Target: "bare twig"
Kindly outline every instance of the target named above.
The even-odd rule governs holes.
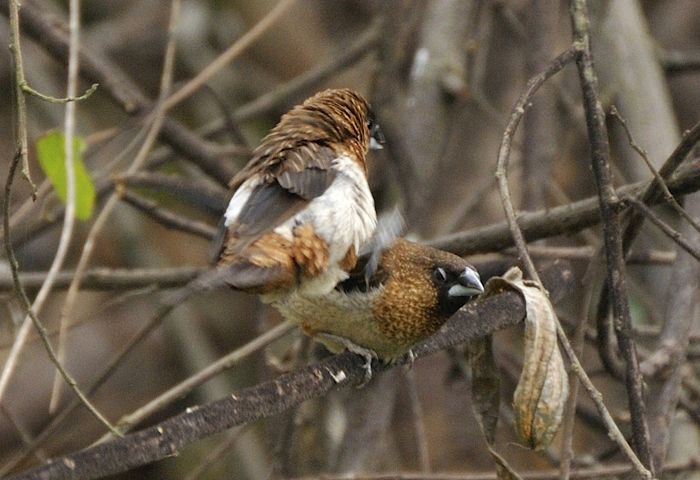
[[[160,207],[158,203],[152,200],[144,198],[132,192],[123,189],[120,193],[120,198],[132,206],[146,214],[159,223],[169,228],[193,234],[211,241],[216,233],[217,229],[211,226],[206,223],[191,219]]]
[[[73,135],[75,128],[75,102],[69,102],[66,106],[65,124],[64,155],[67,188],[66,211],[63,228],[57,251],[44,283],[32,304],[29,300],[19,280],[17,263],[11,244],[9,222],[10,211],[9,207],[11,188],[17,159],[22,159],[22,152],[13,160],[8,177],[6,187],[4,218],[5,242],[6,250],[12,272],[15,289],[27,311],[27,315],[16,338],[2,372],[0,380],[0,400],[1,400],[13,374],[32,325],[36,328],[51,361],[57,369],[57,379],[62,378],[95,417],[113,432],[113,428],[109,422],[86,397],[78,387],[76,382],[63,366],[61,360],[52,347],[46,330],[39,320],[38,316],[52,288],[53,282],[63,263],[71,240],[75,216],[75,183],[73,157]],[[74,97],[77,90],[77,81],[79,38],[79,0],[72,0],[70,6],[70,52],[69,56],[68,97]]]
[[[283,322],[275,327],[209,365],[204,369],[173,387],[133,412],[122,417],[117,423],[117,428],[123,433],[128,432],[136,425],[153,414],[167,407],[177,400],[185,396],[216,375],[235,366],[248,356],[258,351],[273,341],[287,334],[294,326],[289,322]],[[112,434],[108,433],[97,442],[101,443],[113,438]]]
[[[236,58],[248,48],[290,9],[296,2],[296,0],[282,0],[262,19],[218,57],[205,68],[194,78],[167,98],[163,103],[163,111],[166,112],[182,101],[190,96],[205,84],[224,67]]]
[[[170,18],[168,26],[168,41],[166,46],[165,55],[160,87],[160,99],[153,115],[153,122],[140,149],[132,163],[126,171],[127,175],[140,169],[156,140],[165,119],[165,111],[162,106],[162,101],[169,93],[172,81],[175,57],[175,30],[178,20],[181,0],[173,0],[171,7]],[[75,275],[67,292],[66,298],[60,316],[60,321],[62,332],[72,315],[83,275],[92,256],[97,239],[113,210],[118,205],[119,193],[113,192],[100,212],[92,227],[85,242],[76,268]],[[65,334],[59,333],[59,341]]]
[[[11,190],[16,169],[21,159],[19,155],[16,155],[11,163],[5,188],[5,193],[3,211],[3,218],[5,233],[5,248],[12,274],[15,286],[15,290],[22,301],[34,326],[38,331],[47,353],[63,378],[71,387],[79,399],[78,403],[85,405],[96,418],[111,430],[112,426],[91,403],[78,387],[75,381],[61,365],[57,358],[53,348],[49,341],[48,333],[33,312],[31,304],[19,280],[17,261],[11,243],[9,227],[9,218]],[[17,342],[13,343],[13,351]]]
[[[107,290],[136,289],[154,285],[160,288],[169,288],[183,285],[205,271],[204,267],[175,267],[173,268],[157,268],[153,269],[143,268],[128,269],[94,268],[85,272],[81,286],[82,289]],[[37,290],[45,281],[48,272],[21,272],[19,276],[21,282],[26,290]],[[62,271],[57,275],[54,285],[54,289],[67,289],[74,275],[74,271]],[[0,291],[9,290],[13,288],[11,275],[0,274]]]
[[[27,115],[26,106],[26,100],[24,94],[23,85],[26,85],[20,41],[19,0],[8,0],[9,6],[10,32],[10,49],[15,72],[13,87],[15,95],[14,98],[17,110],[16,148],[21,160],[23,175],[30,185],[32,189],[32,194],[35,199],[36,196],[36,186],[32,181],[29,168],[28,157]]]
[[[591,246],[569,247],[552,246],[532,245],[528,245],[528,252],[532,258],[548,259],[563,259],[573,261],[577,260],[586,261],[590,260],[592,256],[597,256],[597,249]],[[627,264],[658,265],[672,265],[676,260],[677,255],[674,251],[650,250],[632,251],[627,258]],[[501,253],[512,254],[517,256],[517,252],[513,249],[509,249]]]
[[[592,156],[592,165],[599,197],[600,214],[603,222],[603,233],[607,264],[607,284],[609,288],[619,345],[626,362],[626,383],[632,423],[633,437],[633,444],[642,464],[649,468],[653,476],[654,468],[649,445],[649,433],[642,390],[642,384],[635,344],[631,336],[631,320],[628,301],[621,228],[619,214],[613,205],[618,199],[612,185],[609,167],[609,147],[604,113],[597,92],[597,76],[594,69],[590,45],[589,21],[586,0],[571,0],[570,5],[574,45],[577,51],[576,59],[583,96],[583,101]]]
[[[697,231],[700,232],[700,224],[687,213],[671,193],[668,188],[665,181],[653,165],[649,159],[646,151],[635,142],[631,132],[625,120],[613,105],[610,109],[610,115],[618,121],[624,129],[630,145],[639,155],[643,160],[657,182],[657,186],[661,189],[661,193],[668,204]]]
[[[697,260],[700,261],[700,247],[694,245],[683,237],[680,233],[665,222],[643,203],[631,197],[627,197],[623,200],[628,204],[632,206],[640,212],[678,245]]]
[[[524,264],[528,275],[539,282],[539,278],[533,263],[527,252],[525,239],[521,231],[518,227],[518,221],[510,197],[507,178],[508,161],[511,149],[512,139],[526,108],[539,88],[548,79],[560,71],[569,63],[573,61],[575,52],[572,47],[561,54],[548,65],[547,69],[529,80],[524,92],[520,96],[512,110],[509,122],[504,132],[498,156],[497,167],[495,174],[497,179],[502,203],[520,259]]]
[[[360,475],[356,474],[348,475],[323,475],[323,480],[499,480],[500,478],[497,473],[447,473],[399,472],[391,473]],[[571,471],[570,478],[575,479],[590,479],[620,477],[634,473],[632,468],[623,464],[613,464],[590,468],[575,469]],[[670,463],[664,466],[664,471],[671,473],[682,473],[700,470],[700,459],[694,458],[687,461]],[[555,470],[541,470],[539,471],[530,471],[518,472],[522,480],[559,480],[559,472]],[[300,477],[292,480],[315,480],[319,477]]]
[[[523,212],[518,217],[518,224],[526,240],[531,241],[561,234],[572,234],[601,222],[597,197],[590,197],[585,199],[565,205],[535,212]],[[461,255],[498,251],[515,245],[507,221],[449,235],[430,241],[429,245]],[[668,181],[668,187],[675,196],[700,190],[700,161],[683,168]],[[617,203],[613,204],[614,208],[621,208],[623,202],[619,198],[628,195],[637,195],[656,182],[650,181],[627,185],[616,190]],[[650,204],[659,203],[661,199],[657,198]]]
[[[142,187],[164,192],[172,196],[179,201],[186,203],[200,210],[219,216],[225,211],[229,193],[219,188],[212,188],[208,183],[181,176],[147,172],[136,172],[127,176],[120,176],[114,179],[114,184],[122,184],[128,187]]]
[[[153,110],[154,106],[143,91],[115,64],[108,59],[86,48],[82,48],[80,54],[80,72],[82,77],[100,85],[100,90],[106,93],[129,115],[136,116]],[[226,185],[233,173],[226,162],[221,162],[212,152],[208,145],[189,130],[173,119],[167,118],[163,121],[162,136],[175,150],[187,158],[222,185]],[[59,19],[50,17],[31,0],[24,0],[20,18],[23,32],[36,41],[54,57],[61,61],[66,61],[68,53],[68,38],[66,34],[67,29]],[[9,0],[0,0],[0,10],[7,11]]]

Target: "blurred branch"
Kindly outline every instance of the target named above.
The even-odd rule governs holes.
[[[501,480],[499,473],[451,473],[398,472],[391,473],[371,474],[334,475],[324,474],[322,480]],[[570,473],[570,479],[589,479],[619,477],[623,478],[627,475],[634,473],[630,466],[623,464],[613,464],[590,468],[573,469]],[[700,458],[693,458],[687,461],[669,463],[664,466],[664,471],[673,474],[685,473],[700,470]],[[559,472],[555,470],[545,471],[532,471],[518,472],[522,480],[560,480]],[[315,480],[319,477],[300,477],[292,480]]]
[[[212,241],[218,229],[206,223],[195,220],[166,209],[162,207],[155,201],[143,197],[127,190],[124,190],[120,192],[120,198],[125,202],[147,215],[157,222],[168,228],[192,234]]]
[[[105,92],[128,114],[132,116],[141,115],[154,110],[154,104],[138,86],[115,64],[101,55],[82,46],[80,53],[80,74],[89,81],[101,84],[100,90]],[[197,165],[206,173],[223,185],[227,184],[234,172],[214,154],[208,144],[177,121],[165,117],[161,133],[163,139],[177,151]],[[23,31],[59,61],[66,62],[68,53],[68,44],[67,29],[63,21],[47,15],[31,0],[23,1],[20,20]],[[0,11],[7,14],[9,0],[0,0]]]
[[[684,51],[663,49],[659,49],[657,52],[663,68],[669,74],[693,73],[700,69],[700,52],[696,51]]]
[[[643,203],[631,197],[624,198],[624,202],[639,211],[663,232],[690,255],[698,261],[700,261],[700,246],[694,246],[693,244],[683,237],[681,233],[673,228],[665,222]]]
[[[170,288],[183,285],[205,271],[204,267],[177,267],[173,268],[140,269],[123,269],[97,268],[86,271],[81,282],[81,288],[91,290],[104,290],[135,289],[154,285],[160,288]],[[20,272],[19,279],[27,290],[38,289],[45,280],[47,272]],[[61,271],[57,277],[53,288],[66,289],[74,275],[73,271]],[[0,274],[0,291],[5,291],[13,288],[11,276],[7,274]]]
[[[114,179],[114,183],[135,188],[145,188],[160,192],[166,193],[176,199],[213,215],[221,216],[225,210],[229,193],[222,189],[216,189],[203,182],[181,176],[146,172],[136,172],[128,175],[118,176]]]
[[[167,98],[164,102],[162,111],[166,112],[193,94],[224,67],[229,63],[239,56],[273,25],[284,14],[296,3],[296,0],[281,0],[271,11],[254,26],[236,41],[225,51],[200,72],[197,76],[189,81],[182,87]]]
[[[573,203],[534,212],[521,212],[518,217],[518,224],[526,240],[530,241],[562,234],[571,234],[600,223],[600,216],[597,197],[590,197]],[[497,251],[513,246],[514,242],[506,222],[499,223],[460,232],[430,241],[429,245],[461,255]],[[700,190],[700,160],[680,169],[667,183],[669,190],[676,196]],[[620,198],[626,195],[638,196],[647,188],[656,184],[653,180],[623,186],[616,190],[616,201],[612,206],[617,209],[623,204]],[[655,204],[661,202],[660,198],[656,198],[646,204]]]
[[[247,121],[255,116],[269,111],[279,106],[301,100],[305,92],[317,87],[331,77],[374,52],[381,32],[380,24],[376,21],[365,31],[360,34],[354,42],[333,55],[327,62],[296,77],[278,88],[243,105],[235,111],[234,118],[240,122]]]
[[[241,425],[284,412],[312,398],[319,398],[340,387],[359,384],[365,376],[362,358],[350,352],[344,352],[314,364],[246,389],[201,407],[190,407],[183,413],[133,434],[55,459],[45,465],[9,478],[16,479],[54,479],[69,478],[75,480],[95,478],[128,470],[175,454],[185,446],[197,440],[237,425]],[[439,333],[414,348],[413,352],[417,358],[484,336],[496,330],[519,323],[526,313],[523,298],[517,292],[507,291],[496,295],[471,302],[452,317]],[[551,290],[552,298],[560,298],[568,289],[573,277],[572,272],[565,266],[555,265],[545,272],[546,284]],[[373,365],[373,371],[380,372],[408,362],[406,355],[391,367],[384,364]]]
[[[519,260],[524,263],[526,271],[532,280],[539,282],[538,274],[530,257],[527,252],[526,242],[522,232],[518,227],[518,223],[508,187],[507,172],[512,141],[513,137],[527,106],[531,103],[533,97],[539,88],[551,77],[559,72],[574,59],[575,48],[569,48],[550,62],[545,70],[532,77],[528,82],[523,93],[519,97],[514,106],[507,126],[504,132],[499,150],[495,174],[498,184],[501,201],[518,253]]]
[[[528,245],[528,251],[531,257],[536,258],[540,258],[559,259],[573,261],[579,260],[586,261],[599,254],[597,250],[594,246],[565,247],[555,246]],[[672,265],[676,262],[677,256],[675,251],[649,250],[642,250],[633,252],[628,255],[626,260],[628,264],[655,265]],[[508,249],[501,253],[517,256],[517,252],[513,249]]]
[[[546,83],[542,87],[538,98],[529,109],[529,113],[524,122],[524,136],[522,186],[524,210],[531,210],[545,207],[546,186],[550,181],[551,170],[557,150],[559,121],[555,98],[556,88]],[[526,50],[527,76],[531,77],[545,70],[548,66],[550,59],[555,53],[554,48],[557,38],[557,30],[559,18],[559,10],[558,3],[545,0],[534,0],[531,4],[528,20],[528,46]]]

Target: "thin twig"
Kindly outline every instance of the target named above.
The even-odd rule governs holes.
[[[117,290],[136,289],[151,286],[156,286],[162,289],[182,286],[206,270],[206,267],[184,267],[158,268],[136,268],[132,269],[120,268],[94,268],[86,271],[81,284],[81,289],[102,290]],[[44,283],[48,272],[21,272],[19,278],[26,290],[36,290]],[[71,270],[59,272],[55,280],[54,289],[67,289],[75,273]],[[7,274],[0,274],[0,291],[12,290],[13,286],[11,275]]]
[[[528,242],[561,234],[569,235],[600,223],[600,218],[597,195],[565,205],[533,212],[523,212],[518,217],[518,224]],[[498,251],[513,246],[514,242],[508,223],[502,222],[451,234],[429,241],[428,245],[460,255]],[[668,181],[669,188],[674,195],[690,193],[700,190],[700,161],[683,168]],[[616,190],[618,203],[614,204],[615,208],[623,208],[620,198],[626,195],[638,195],[656,181],[646,181],[624,186]],[[659,203],[660,199],[656,198],[652,203]]]
[[[72,315],[83,275],[87,268],[93,252],[97,239],[113,210],[117,206],[119,197],[117,193],[113,191],[94,223],[86,239],[75,271],[75,275],[68,290],[60,317],[60,324],[63,331]],[[173,0],[171,7],[170,18],[168,26],[168,41],[166,46],[164,63],[160,87],[160,98],[164,100],[171,88],[175,57],[175,30],[179,16],[181,0]],[[153,116],[153,122],[140,149],[132,163],[127,170],[126,174],[133,173],[141,167],[155,142],[165,119],[165,112],[162,106],[163,102],[159,101]],[[64,334],[59,333],[59,342]]]
[[[430,454],[426,432],[425,423],[425,419],[418,392],[414,370],[412,369],[404,372],[405,383],[409,393],[409,403],[411,407],[410,414],[413,420],[414,428],[414,434],[418,452],[419,470],[426,473],[431,471],[431,467]]]
[[[32,88],[26,82],[20,86],[24,92],[49,103],[62,104],[71,103],[87,99],[89,97],[97,90],[99,84],[95,83],[90,86],[83,94],[63,97],[55,97],[44,94]]]
[[[10,262],[15,289],[25,306],[27,313],[3,369],[0,381],[0,402],[9,384],[32,325],[34,325],[41,338],[51,362],[55,365],[57,372],[57,381],[62,378],[97,419],[108,427],[110,431],[114,431],[110,423],[83,394],[75,381],[63,366],[61,360],[52,347],[46,330],[38,318],[56,277],[65,259],[72,236],[75,217],[75,182],[73,156],[73,133],[75,129],[75,101],[66,104],[64,147],[64,158],[67,184],[66,213],[58,247],[45,281],[32,304],[29,300],[19,280],[17,263],[10,239],[9,218],[10,212],[9,205],[12,181],[16,164],[14,160],[7,180],[4,218],[5,242],[7,255]],[[74,97],[77,90],[77,82],[79,39],[79,0],[71,0],[70,9],[70,41],[68,87],[68,97]]]
[[[518,253],[519,258],[523,263],[530,278],[540,283],[538,274],[531,259],[528,254],[525,239],[521,231],[518,227],[518,222],[509,192],[507,176],[507,170],[513,136],[522,117],[533,96],[546,80],[560,71],[569,63],[574,60],[574,48],[569,48],[557,57],[548,65],[547,69],[529,80],[524,92],[520,96],[514,106],[508,123],[502,137],[502,141],[499,150],[495,175],[497,179],[502,203]]]
[[[26,100],[22,86],[26,84],[24,72],[20,41],[19,0],[9,0],[10,38],[10,49],[15,71],[15,75],[13,87],[15,95],[14,98],[17,110],[16,141],[16,149],[21,159],[23,175],[31,187],[33,197],[36,198],[36,192],[37,188],[31,178],[28,159],[28,145],[27,122]],[[1,396],[2,388],[0,388],[0,398]]]
[[[155,201],[147,199],[127,190],[120,190],[120,196],[122,200],[149,216],[154,220],[168,228],[190,233],[208,240],[212,240],[217,232],[216,228],[211,226],[206,223],[192,219],[163,208]]]
[[[626,382],[633,434],[633,444],[642,464],[649,468],[653,477],[655,471],[649,444],[649,434],[642,389],[642,380],[639,368],[635,344],[631,336],[631,318],[627,290],[621,227],[618,210],[612,205],[618,201],[612,185],[609,162],[610,153],[604,114],[597,92],[597,75],[594,69],[590,44],[589,20],[586,0],[571,0],[570,6],[574,45],[577,51],[576,59],[592,156],[591,160],[599,198],[600,213],[603,223],[603,234],[607,264],[607,283],[612,304],[616,330],[621,351],[626,361]]]
[[[248,426],[244,426],[239,428],[235,428],[226,434],[226,437],[199,461],[199,463],[187,473],[183,480],[197,480],[203,478],[205,473],[220,460],[228,452],[244,433]]]
[[[33,312],[31,303],[19,280],[18,271],[18,265],[11,242],[9,227],[9,222],[10,202],[12,185],[16,169],[21,159],[19,155],[16,155],[11,163],[6,183],[3,212],[3,218],[5,233],[5,249],[15,285],[15,289],[29,315],[31,321],[38,332],[48,355],[65,381],[70,385],[82,404],[86,406],[89,410],[97,419],[111,430],[114,428],[111,425],[90,402],[78,387],[75,381],[61,365],[57,358],[53,348],[50,343],[48,333],[37,317]],[[15,351],[16,340],[12,347]]]
[[[54,280],[61,268],[69,247],[75,223],[76,203],[76,184],[74,162],[74,137],[76,118],[76,106],[75,102],[66,103],[65,114],[64,157],[67,188],[64,222],[56,256],[45,281],[48,285],[47,292],[51,291]],[[70,0],[69,17],[70,40],[68,66],[67,98],[75,97],[77,91],[80,39],[80,4],[79,0]],[[54,411],[60,398],[61,376],[58,371],[54,377],[52,392],[49,404],[49,413]],[[59,332],[57,354],[58,360],[62,365],[65,361],[65,338]]]
[[[170,389],[131,413],[121,417],[117,423],[117,427],[122,434],[130,431],[134,426],[159,411],[169,406],[175,401],[185,396],[201,385],[220,373],[235,366],[250,355],[260,350],[270,343],[285,335],[295,327],[291,322],[283,322],[228,354],[224,356]],[[114,437],[109,432],[95,443],[101,443]]]
[[[700,247],[695,246],[682,236],[682,234],[673,228],[656,215],[652,210],[639,200],[631,197],[627,197],[623,200],[628,204],[632,206],[640,212],[678,245],[697,260],[700,261]]]
[[[282,0],[262,19],[258,23],[235,42],[224,52],[207,66],[195,77],[182,87],[167,98],[163,103],[163,112],[166,112],[190,96],[205,84],[224,67],[239,56],[266,32],[296,3],[296,0]]]
[[[144,115],[155,108],[153,103],[142,90],[124,71],[107,58],[83,46],[80,61],[81,76],[87,80],[100,84],[100,90],[106,93],[130,116]],[[222,185],[226,185],[233,174],[228,163],[222,162],[212,154],[210,146],[198,136],[173,119],[167,118],[163,121],[162,137],[170,146],[204,171]],[[51,55],[60,61],[65,61],[68,54],[68,39],[66,34],[67,28],[61,21],[46,14],[45,10],[38,6],[31,0],[24,0],[20,19],[23,32],[33,39]],[[0,0],[0,10],[6,11],[8,0]]]
[[[532,258],[549,259],[564,259],[572,261],[580,260],[587,261],[598,254],[596,248],[592,246],[568,247],[560,246],[528,245],[528,252]],[[677,256],[675,251],[669,250],[646,249],[632,252],[626,258],[628,264],[655,265],[672,265],[676,260]],[[501,253],[508,255],[508,254],[517,255],[517,251],[513,249],[507,249]]]
[[[664,198],[678,214],[688,222],[696,231],[700,232],[700,224],[688,214],[671,193],[668,188],[665,181],[651,162],[646,151],[636,143],[629,128],[625,120],[618,111],[614,105],[611,106],[609,114],[619,122],[626,134],[630,145],[639,155],[643,160],[655,179],[659,188],[660,188]]]
[[[226,208],[229,194],[222,189],[212,188],[209,183],[182,176],[169,175],[147,172],[138,172],[125,176],[119,176],[114,179],[114,184],[122,184],[128,187],[138,187],[147,188],[167,193],[178,201],[186,203],[198,209],[217,216],[222,215]]]
[[[426,474],[422,472],[389,472],[391,473],[369,474],[335,475],[323,474],[323,480],[500,480],[499,473],[463,473],[439,472]],[[635,472],[627,464],[613,464],[590,468],[572,469],[570,479],[623,478],[627,475]],[[670,473],[685,473],[700,470],[700,459],[695,457],[686,461],[670,463],[664,466],[664,471]],[[556,480],[560,479],[558,470],[541,470],[517,472],[523,480]],[[319,480],[315,477],[298,477],[289,480]]]

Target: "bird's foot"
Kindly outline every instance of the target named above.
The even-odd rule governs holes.
[[[378,356],[376,352],[370,349],[361,346],[344,337],[332,334],[321,332],[319,332],[314,335],[323,343],[329,342],[342,345],[347,350],[364,358],[364,363],[363,368],[365,372],[362,382],[356,388],[363,388],[372,378],[372,361],[378,359]]]
[[[406,371],[410,371],[414,365],[415,359],[416,358],[414,352],[410,348],[406,354],[407,361],[403,366],[403,367]]]

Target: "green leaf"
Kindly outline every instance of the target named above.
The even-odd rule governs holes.
[[[67,200],[67,182],[64,151],[65,139],[63,133],[56,131],[50,131],[38,139],[36,143],[38,160],[43,171],[53,186],[58,196],[65,204]],[[79,137],[74,137],[73,146],[73,160],[75,180],[76,202],[76,217],[81,220],[86,220],[91,217],[95,200],[95,187],[83,163],[82,154],[85,147],[84,140]]]

